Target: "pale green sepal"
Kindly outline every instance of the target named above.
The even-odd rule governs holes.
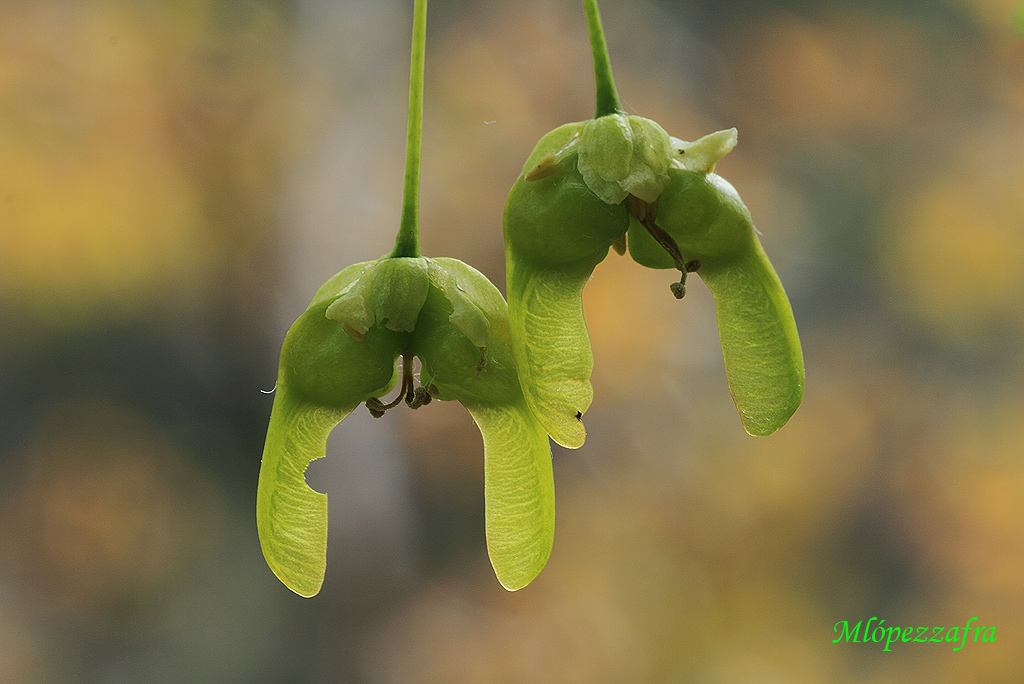
[[[429,284],[429,260],[422,257],[417,258],[386,258],[379,261],[373,275],[373,282],[371,296],[377,323],[393,331],[412,332],[415,328],[416,322],[427,296]]]
[[[353,339],[360,340],[373,325],[378,325],[397,332],[413,332],[418,317],[426,298],[429,285],[429,259],[421,258],[385,258],[368,264],[359,277],[348,285],[326,311],[327,318],[340,322]]]
[[[579,153],[581,173],[586,166],[588,171],[605,181],[616,182],[624,180],[629,173],[633,155],[633,131],[627,116],[623,114],[614,114],[589,121],[582,129],[579,142]]]
[[[326,564],[327,522],[327,496],[310,488],[305,481],[304,473],[310,461],[325,456],[327,438],[333,428],[358,405],[341,408],[324,408],[311,406],[296,399],[290,392],[285,379],[281,378],[277,387],[259,474],[256,511],[257,525],[261,546],[268,565],[279,579],[290,589],[301,596],[310,597],[318,593],[323,582]]]
[[[802,352],[791,307],[782,285],[757,240],[735,257],[720,264],[702,266],[698,273],[714,295],[720,339],[729,388],[746,430],[750,435],[767,436],[779,430],[795,412],[802,400],[804,385],[804,366]]]
[[[470,404],[466,406],[480,429],[484,444],[484,484],[486,537],[489,557],[498,580],[507,590],[514,591],[527,586],[544,567],[551,553],[555,527],[554,487],[550,446],[546,435],[521,399],[516,404],[504,406],[484,406]]]
[[[670,137],[659,124],[649,119],[617,113],[601,117],[587,122],[581,130],[578,145],[578,168],[589,189],[608,204],[618,204],[631,194],[645,201],[653,203],[668,183],[667,168],[671,162],[673,153]]]
[[[373,282],[373,272],[376,267],[376,262],[371,262],[358,277],[347,285],[333,303],[328,306],[325,313],[326,318],[340,322],[345,330],[355,341],[361,341],[371,326],[376,322],[375,313],[369,300]],[[319,301],[326,301],[325,297]]]
[[[586,432],[579,416],[587,411],[593,399],[593,389],[589,380],[593,369],[593,355],[583,314],[582,293],[593,269],[589,265],[558,271],[543,269],[521,261],[509,261],[507,268],[507,286],[509,321],[512,332],[512,343],[522,389],[529,406],[553,440],[567,448],[579,448],[585,441]]]
[[[326,310],[327,318],[340,322],[352,338],[359,341],[374,324],[399,332],[412,332],[424,305],[431,284],[440,289],[453,308],[450,321],[484,353],[488,344],[489,324],[479,304],[474,299],[472,281],[477,277],[486,279],[476,271],[474,276],[467,272],[464,265],[454,259],[415,257],[398,257],[361,264],[361,271],[350,268],[337,275],[321,289],[314,301],[326,299],[329,290],[340,291],[336,299]]]
[[[488,345],[490,325],[486,316],[478,301],[482,301],[479,297],[477,279],[486,280],[485,276],[470,268],[460,261],[450,258],[431,258],[430,281],[441,290],[453,308],[450,321],[484,354]]]
[[[540,166],[549,166],[561,163],[574,153],[579,140],[579,133],[586,122],[572,122],[561,126],[549,132],[538,142],[525,162],[521,176],[525,177],[529,175]]]
[[[622,184],[623,188],[631,194],[648,203],[654,203],[669,182],[667,171],[672,159],[672,149],[670,137],[658,123],[641,117],[631,116],[629,120],[634,140],[634,158],[629,174]]]
[[[312,306],[318,303],[335,298],[349,289],[354,282],[359,279],[366,268],[376,263],[375,261],[368,261],[354,264],[337,273],[325,282],[316,292],[308,306]]]
[[[716,163],[736,146],[738,139],[737,128],[730,128],[706,135],[693,142],[688,142],[672,137],[671,141],[672,151],[672,166],[682,170],[709,173],[713,171]]]

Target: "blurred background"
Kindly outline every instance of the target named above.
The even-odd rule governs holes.
[[[1017,0],[603,0],[601,9],[623,104],[685,140],[736,125],[741,142],[718,166],[747,202],[793,303],[808,365],[805,402],[788,426],[769,439],[744,434],[726,388],[710,295],[696,280],[682,303],[670,297],[671,271],[649,271],[611,253],[584,294],[596,360],[588,442],[576,452],[554,447],[559,524],[551,563],[529,588],[507,594],[489,569],[483,535],[482,442],[458,403],[395,411],[377,422],[360,408],[332,435],[328,457],[311,465],[308,480],[331,497],[328,575],[318,598],[301,600],[277,581],[262,559],[252,511],[282,336],[320,284],[343,266],[389,252],[398,223],[404,153],[411,1],[6,0],[0,11],[0,683],[549,683],[783,684],[1024,683],[1024,14]],[[500,211],[533,143],[555,126],[593,115],[593,82],[583,14],[578,0],[434,0],[430,6],[421,223],[423,252],[472,263],[505,289]],[[996,643],[833,644],[833,624],[876,617],[896,626],[995,626]]]

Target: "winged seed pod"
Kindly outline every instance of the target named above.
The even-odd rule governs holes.
[[[604,259],[610,246],[625,235],[630,219],[624,205],[606,202],[590,190],[578,164],[580,134],[587,122],[563,125],[541,139],[508,196],[503,217],[506,254],[506,285],[514,351],[526,400],[552,438],[561,445],[574,448],[582,445],[586,434],[579,418],[588,408],[594,395],[589,379],[594,364],[582,310],[582,290],[597,264]]]
[[[670,181],[655,205],[646,207],[643,221],[632,218],[627,241],[633,261],[650,268],[678,268],[678,263],[654,236],[661,230],[674,242],[685,270],[694,270],[709,288],[715,300],[717,321],[729,387],[747,433],[760,436],[771,435],[785,424],[801,403],[804,383],[803,358],[792,310],[782,285],[758,239],[749,211],[732,185],[713,171],[716,162],[736,145],[737,136],[735,128],[710,134],[693,143],[673,139],[675,154],[668,173]]]
[[[520,390],[512,354],[505,303],[497,289],[480,273],[456,259],[388,258],[352,265],[327,282],[288,332],[282,349],[277,387],[260,474],[257,498],[257,522],[264,555],[276,575],[295,592],[308,597],[318,592],[324,577],[327,527],[327,496],[308,487],[303,474],[310,461],[324,456],[329,432],[362,402],[379,415],[402,400],[415,408],[434,399],[460,401],[472,415],[484,438],[486,526],[489,554],[498,578],[506,588],[517,589],[528,584],[545,565],[553,543],[554,499],[550,449],[545,433],[528,408]],[[398,383],[397,358],[403,356],[402,385],[396,401],[386,406],[379,399]],[[412,357],[422,361],[421,386],[414,387]]]
[[[308,487],[303,474],[311,460],[324,456],[329,432],[363,402],[376,418],[402,402],[416,409],[435,399],[461,401],[479,427],[484,443],[485,529],[490,560],[501,584],[511,591],[525,586],[541,571],[551,552],[554,529],[554,490],[550,448],[546,433],[529,408],[522,393],[513,354],[506,302],[484,275],[456,259],[419,256],[417,218],[426,1],[415,0],[409,128],[402,220],[393,253],[379,260],[351,265],[327,281],[289,330],[282,346],[277,384],[259,476],[256,513],[260,544],[269,566],[285,585],[302,596],[314,596],[321,588],[326,568],[327,496]],[[400,379],[398,396],[386,405],[380,400]],[[421,360],[420,386],[416,386],[413,370],[414,358]],[[401,374],[396,361],[403,357]]]
[[[504,216],[508,301],[514,351],[526,400],[552,438],[562,446],[580,447],[586,438],[581,419],[591,403],[593,358],[582,310],[582,289],[611,246],[623,254],[628,243],[632,258],[646,267],[679,269],[682,279],[671,287],[676,298],[683,297],[686,273],[697,271],[715,296],[720,336],[730,389],[748,433],[769,435],[785,424],[803,398],[803,361],[791,308],[780,283],[757,238],[750,215],[733,187],[713,172],[715,162],[736,145],[736,130],[720,131],[691,144],[671,137],[655,121],[623,113],[616,93],[595,0],[583,0],[593,49],[598,108],[594,119],[562,125],[544,136],[533,150],[507,199]]]

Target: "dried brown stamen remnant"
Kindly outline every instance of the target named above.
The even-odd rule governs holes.
[[[681,281],[672,284],[670,288],[675,298],[682,299],[685,294],[686,273],[698,271],[701,263],[697,260],[684,261],[678,246],[674,239],[655,223],[657,213],[657,202],[648,203],[630,194],[626,200],[631,216],[637,220],[666,251],[675,263],[676,267],[681,272]]]
[[[416,387],[413,371],[413,361],[408,355],[402,355],[402,384],[398,395],[389,403],[385,404],[378,398],[370,398],[364,403],[373,417],[378,418],[383,417],[386,411],[397,406],[404,399],[409,408],[416,409],[430,403],[437,389],[430,386],[422,386]]]

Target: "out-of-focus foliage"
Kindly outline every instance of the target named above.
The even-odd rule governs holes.
[[[232,11],[207,2],[135,7],[132,3],[87,3],[79,5],[16,2],[5,7],[0,62],[0,99],[3,103],[0,133],[0,226],[0,285],[5,303],[28,308],[31,315],[63,325],[81,325],[106,316],[146,315],[154,304],[172,308],[201,307],[201,300],[216,296],[229,263],[259,246],[265,240],[267,205],[267,187],[275,181],[275,147],[289,131],[280,129],[280,107],[287,97],[288,83],[281,72],[285,25],[267,7]],[[217,206],[229,200],[238,206]]]
[[[440,404],[374,421],[358,410],[307,477],[331,498],[331,551],[324,590],[313,602],[296,598],[265,569],[252,523],[257,471],[280,340],[318,285],[342,266],[387,252],[398,223],[408,61],[409,2],[162,2],[6,2],[0,10],[0,491],[0,682],[570,682],[1015,683],[1021,681],[1020,635],[1024,629],[1024,317],[1019,303],[1024,260],[1024,50],[1017,0],[957,0],[903,3],[604,0],[602,10],[620,94],[630,112],[651,117],[682,138],[736,125],[742,142],[718,167],[741,192],[793,302],[806,357],[807,385],[802,410],[774,437],[755,441],[739,429],[725,384],[710,295],[695,279],[682,306],[668,295],[663,275],[610,255],[596,271],[583,296],[597,363],[586,447],[553,455],[560,500],[555,551],[545,572],[526,590],[509,595],[495,583],[484,552],[481,441],[466,412]],[[583,13],[576,2],[432,2],[428,52],[421,225],[423,253],[451,254],[502,284],[501,206],[534,141],[557,124],[592,115],[593,87]],[[896,625],[961,627],[971,616],[997,628],[998,641],[964,646],[833,644],[833,623],[876,616]]]

